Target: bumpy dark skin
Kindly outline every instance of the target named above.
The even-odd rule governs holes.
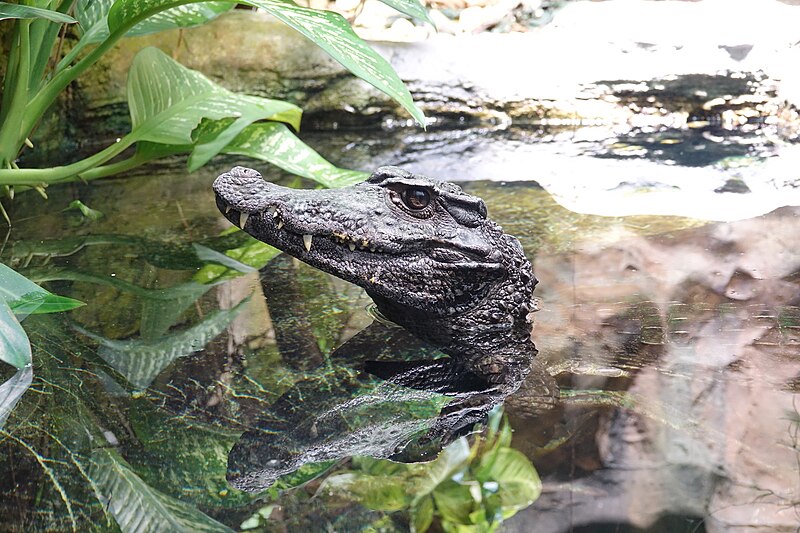
[[[437,181],[394,167],[379,167],[366,181],[347,188],[328,190],[295,190],[266,182],[257,171],[238,166],[218,177],[213,184],[217,205],[227,219],[251,235],[311,265],[364,288],[384,316],[442,350],[467,371],[484,380],[499,395],[505,396],[517,389],[529,371],[536,350],[531,340],[531,294],[537,281],[518,241],[489,219],[483,200],[465,193],[455,184]]]

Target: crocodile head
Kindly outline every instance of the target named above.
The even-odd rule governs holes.
[[[411,313],[434,317],[459,315],[484,301],[497,285],[512,276],[524,276],[529,294],[534,282],[518,241],[504,234],[500,227],[488,219],[485,203],[479,198],[466,194],[457,185],[437,181],[393,167],[380,167],[366,181],[347,188],[323,190],[300,190],[283,187],[267,182],[254,170],[238,167],[218,177],[213,185],[218,207],[228,220],[253,236],[313,266],[364,288],[389,319],[404,325],[403,318],[394,315]],[[527,308],[528,294],[517,300]]]

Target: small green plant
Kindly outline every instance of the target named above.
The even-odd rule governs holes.
[[[463,437],[448,446],[437,459],[429,463],[405,464],[370,458],[353,458],[353,470],[331,476],[324,481],[323,490],[333,494],[355,499],[370,509],[389,512],[404,511],[409,512],[412,532],[426,532],[437,519],[445,532],[479,533],[496,531],[504,520],[532,504],[541,494],[541,482],[533,465],[522,453],[510,447],[511,429],[501,410],[497,409],[491,413],[486,435],[476,438],[472,445]]]
[[[31,314],[42,314],[66,311],[84,304],[73,299],[55,295],[47,291],[0,262],[0,360],[11,365],[17,369],[16,374],[0,385],[0,429],[1,431],[10,413],[32,382],[33,374],[31,366],[32,360],[30,343],[27,335],[19,322]]]
[[[288,102],[232,93],[195,71],[185,68],[154,47],[143,49],[135,58],[128,75],[127,93],[133,129],[113,144],[91,156],[63,166],[47,168],[19,168],[20,153],[33,147],[30,139],[38,123],[68,85],[88,70],[123,37],[200,25],[235,7],[238,2],[183,0],[31,0],[22,5],[0,2],[0,23],[7,18],[13,25],[0,104],[0,183],[7,198],[13,198],[14,190],[34,188],[44,195],[46,185],[77,180],[91,180],[115,174],[168,155],[189,153],[189,169],[197,169],[219,153],[232,153],[259,158],[330,187],[363,179],[363,174],[335,168],[295,137],[290,128],[298,130],[302,111]],[[404,85],[388,63],[355,35],[345,19],[336,13],[301,7],[289,0],[245,0],[239,3],[259,8],[303,34],[356,75],[398,101],[421,124],[425,119]],[[388,5],[423,20],[429,20],[419,0],[384,0]],[[67,53],[62,55],[65,27],[77,24],[79,38]],[[126,151],[135,145],[133,155]]]
[[[0,316],[0,327],[3,331],[0,335],[0,360],[10,364],[19,370],[31,364],[31,351],[27,336],[18,322],[31,314],[40,314],[66,311],[83,305],[83,303],[73,299],[55,295],[47,291],[0,262]]]

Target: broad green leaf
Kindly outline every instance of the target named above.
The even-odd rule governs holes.
[[[280,252],[275,248],[253,238],[248,236],[248,242],[244,245],[234,249],[226,250],[223,254],[239,263],[256,269],[260,269],[270,260]],[[193,281],[203,284],[209,284],[216,283],[242,275],[241,269],[214,264],[208,264],[201,268],[193,277]]]
[[[434,502],[432,496],[428,495],[414,503],[410,509],[412,530],[413,533],[425,533],[429,528],[433,520],[434,514]]]
[[[89,476],[94,482],[101,494],[103,504],[114,518],[123,533],[140,533],[162,531],[223,532],[230,533],[231,529],[207,516],[194,507],[162,493],[149,486],[133,471],[128,463],[114,450],[106,448],[100,448],[92,452]]]
[[[36,292],[47,292],[33,282],[0,262],[0,300],[9,303],[20,298],[24,295]]]
[[[97,354],[106,361],[132,385],[137,388],[144,389],[171,363],[178,358],[183,357],[200,350],[227,327],[248,302],[249,298],[230,309],[220,310],[210,314],[201,322],[189,329],[154,340],[134,340],[120,341],[107,339],[76,326],[75,330],[101,343]]]
[[[214,1],[212,2],[201,2],[181,5],[156,13],[137,24],[125,34],[126,37],[139,36],[173,29],[194,27],[204,24],[235,7],[236,2]],[[115,0],[78,0],[75,10],[75,16],[83,30],[81,41],[87,41],[83,44],[92,44],[100,42],[108,37],[107,15]]]
[[[59,62],[55,71],[60,71],[72,63],[87,45],[100,42],[108,36],[107,18],[108,11],[115,0],[78,0],[75,5],[74,14],[79,24],[81,32],[81,37],[78,41],[65,56]]]
[[[106,20],[107,14],[115,0],[77,0],[74,10],[75,17],[79,23],[81,30],[84,34],[92,27],[98,23]]]
[[[0,301],[7,303],[21,321],[31,313],[47,313],[65,311],[83,305],[83,303],[73,299],[54,295],[34,283],[5,265],[0,263]]]
[[[356,495],[362,504],[375,510],[393,511],[410,507],[435,492],[440,484],[448,480],[452,475],[466,467],[471,450],[465,438],[460,438],[445,449],[436,460],[426,463],[405,465],[384,460],[365,458],[354,459],[354,463],[363,470],[332,476],[325,480],[324,488],[342,494]]]
[[[381,0],[381,2],[403,13],[428,23],[435,27],[435,25],[430,18],[426,9],[418,0]]]
[[[273,486],[269,488],[269,493],[276,496],[282,491],[298,487],[323,474],[336,464],[339,461],[333,460],[305,464],[295,471],[280,477]]]
[[[180,5],[165,11],[154,14],[135,26],[126,33],[126,37],[139,36],[179,28],[188,28],[202,25],[231,10],[236,6],[236,2],[214,1]]]
[[[332,12],[312,9],[299,6],[289,0],[246,0],[241,3],[261,8],[299,32],[319,46],[350,71],[400,103],[420,124],[424,125],[424,114],[414,103],[408,90],[388,62],[373,50],[357,36],[344,18],[340,15]],[[117,0],[109,11],[108,18],[108,26],[111,33],[127,31],[131,26],[155,14],[179,5],[194,3],[186,0]]]
[[[4,301],[0,301],[0,360],[4,361],[20,370],[30,364],[32,359],[30,342],[27,335],[12,311]]]
[[[419,496],[428,494],[432,492],[442,483],[450,479],[453,475],[467,466],[470,458],[470,448],[466,438],[463,437],[458,439],[445,448],[436,460],[430,463],[420,466],[416,483],[415,491]]]
[[[214,263],[237,271],[241,273],[249,273],[254,272],[258,269],[236,260],[229,256],[209,248],[193,242],[193,246],[199,259],[206,263]]]
[[[368,177],[367,173],[343,169],[334,166],[298,138],[283,124],[272,122],[251,124],[237,136],[222,151],[226,153],[247,156],[268,162],[291,173],[305,177],[329,188],[342,187],[363,181]]]
[[[148,47],[139,52],[134,59],[128,77],[128,100],[133,127],[128,139],[171,145],[186,145],[192,143],[192,133],[204,118],[216,119],[236,118],[227,128],[206,143],[201,157],[195,159],[195,163],[203,164],[220,150],[243,129],[254,121],[267,119],[287,122],[298,129],[302,110],[291,104],[275,100],[233,93],[216,84],[200,73],[184,67],[155,47]]]
[[[413,494],[409,494],[406,476],[400,476],[395,477],[366,475],[355,472],[350,472],[332,476],[326,479],[323,485],[327,491],[337,494],[347,494],[356,495],[360,503],[371,509],[391,512],[404,509],[410,505]]]
[[[59,12],[43,8],[0,2],[0,20],[9,19],[45,19],[54,22],[71,24],[77,22],[74,18]]]
[[[451,481],[447,481],[440,486],[433,493],[433,497],[437,511],[442,518],[444,520],[458,524],[471,524],[470,515],[474,509],[475,501],[468,486]]]
[[[24,317],[33,314],[41,314],[61,312],[70,310],[85,305],[84,303],[71,298],[54,295],[45,291],[37,291],[28,293],[9,303],[9,305],[16,315],[20,317]]]
[[[72,209],[76,209],[80,211],[85,217],[91,220],[98,220],[104,216],[102,212],[92,209],[84,204],[79,200],[73,200],[69,205],[64,211]]]
[[[497,493],[504,509],[518,510],[526,507],[535,501],[541,493],[542,486],[538,474],[528,458],[520,452],[511,448],[503,447],[498,450],[490,470],[479,468],[475,476],[485,481],[495,481],[498,485]]]
[[[18,370],[13,376],[0,386],[0,429],[2,429],[10,414],[22,396],[32,383],[33,374],[33,370],[31,366],[27,366]]]

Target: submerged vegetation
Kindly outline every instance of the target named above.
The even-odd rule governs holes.
[[[211,287],[264,266],[276,251],[237,231],[185,244],[162,243],[131,236],[78,237],[44,242],[46,261],[38,265],[36,247],[15,258],[23,243],[16,242],[6,259],[28,277],[0,264],[1,360],[18,370],[12,374],[0,368],[0,464],[12,475],[0,484],[6,523],[21,530],[228,531],[238,521],[243,529],[261,528],[253,517],[265,517],[262,500],[229,488],[225,480],[229,451],[248,421],[235,401],[224,409],[198,408],[191,397],[208,391],[179,390],[164,373],[177,360],[201,355],[214,360],[222,356],[207,349],[249,303],[248,297],[228,310],[205,309],[204,296]],[[296,137],[302,110],[291,103],[231,92],[152,47],[139,51],[129,68],[127,90],[132,129],[104,150],[64,166],[26,169],[20,164],[40,121],[70,83],[86,72],[121,38],[202,24],[235,7],[236,2],[194,2],[182,0],[43,0],[24,5],[0,2],[0,20],[12,25],[0,109],[0,185],[7,200],[24,189],[35,189],[45,198],[48,185],[80,180],[85,182],[126,171],[161,157],[188,153],[188,169],[198,169],[219,153],[258,158],[325,186],[341,186],[364,178],[362,173],[335,168]],[[538,496],[539,480],[526,458],[509,449],[510,430],[497,414],[487,439],[478,439],[471,448],[463,437],[436,462],[406,467],[377,460],[355,462],[349,475],[339,467],[326,483],[326,490],[357,499],[386,518],[405,507],[416,531],[425,531],[436,517],[447,530],[489,530]],[[280,0],[251,0],[240,3],[263,9],[313,41],[355,74],[398,101],[421,124],[424,117],[391,67],[354,34],[342,16]],[[27,335],[18,322],[26,316],[75,309],[79,301],[50,294],[27,278],[43,283],[76,283],[123,295],[114,313],[126,308],[136,338],[119,340],[81,320],[31,317]],[[165,289],[148,288],[72,264],[72,255],[96,247],[125,250],[128,260],[184,273],[180,282]],[[230,398],[251,398],[266,407],[286,385],[287,374],[273,371],[228,382],[211,375],[210,388],[227,387]],[[279,500],[282,489],[297,487],[325,473],[333,464],[310,465],[280,481],[266,496],[268,502]],[[389,483],[381,491],[393,493],[428,477],[407,501],[379,501],[359,491],[383,478]],[[332,346],[331,326],[341,334],[343,327],[326,317],[312,331],[326,354]],[[427,21],[425,9],[415,0],[386,0],[386,4]],[[76,199],[69,206],[91,222],[104,216]],[[53,255],[71,260],[48,264]],[[191,389],[202,378],[189,375]],[[199,316],[184,324],[194,308]]]
[[[382,460],[354,459],[352,464],[312,463],[278,481],[268,492],[253,496],[230,488],[225,480],[229,451],[251,419],[250,411],[264,412],[292,382],[325,383],[329,365],[300,372],[267,363],[276,355],[264,347],[249,354],[249,367],[226,379],[220,364],[229,354],[215,338],[249,305],[249,300],[222,312],[205,296],[211,287],[264,265],[272,256],[246,252],[252,240],[240,231],[183,245],[121,235],[75,238],[30,244],[16,243],[6,258],[36,281],[87,287],[96,298],[67,320],[35,315],[26,320],[33,347],[32,359],[21,361],[27,374],[11,376],[2,387],[3,424],[0,435],[2,469],[13,474],[0,487],[4,519],[24,530],[83,530],[162,531],[272,530],[282,519],[269,516],[274,508],[306,500],[308,484],[324,504],[342,512],[340,518],[362,513],[388,530],[425,530],[436,520],[447,531],[493,531],[501,521],[536,499],[541,485],[528,459],[509,447],[511,432],[500,411],[492,414],[487,437],[459,440],[434,462],[406,466]],[[311,311],[308,333],[326,354],[342,336],[354,303],[336,292],[325,276],[308,268],[308,274],[295,274],[305,292],[321,294],[324,305],[338,305],[338,313]],[[102,257],[125,257],[131,262],[131,272],[151,264],[180,274],[184,281],[163,289],[140,287],[124,279],[103,275]],[[18,285],[9,305],[19,312],[30,310],[31,302],[45,302],[41,310],[66,310],[80,303],[51,295],[4,266],[2,272]],[[89,317],[121,312],[127,313],[116,319],[139,332],[129,340],[110,340]],[[114,309],[99,304],[107,293],[116,295]],[[53,263],[43,262],[35,246],[48,250]],[[312,514],[304,517],[306,525],[324,519]],[[225,398],[219,405],[210,399]]]
[[[122,172],[168,155],[189,154],[188,167],[195,170],[220,153],[239,154],[263,160],[328,186],[362,180],[363,174],[336,169],[292,134],[300,127],[301,109],[288,102],[234,93],[214,83],[200,73],[180,65],[156,48],[144,48],[135,58],[129,72],[127,90],[132,130],[108,147],[88,157],[63,166],[47,168],[20,168],[18,161],[23,151],[33,149],[31,139],[39,122],[69,84],[87,71],[123,37],[200,25],[235,7],[238,3],[262,9],[313,41],[349,70],[399,102],[421,124],[425,118],[390,65],[356,36],[344,18],[331,12],[301,7],[287,0],[249,0],[241,2],[204,2],[188,0],[39,0],[27,6],[0,2],[0,24],[13,24],[0,105],[0,184],[6,197],[12,199],[15,191],[34,188],[44,195],[47,185],[78,180],[87,181]],[[387,4],[413,16],[428,19],[424,8],[415,0],[386,0]],[[76,41],[64,39],[68,32],[78,36]]]

